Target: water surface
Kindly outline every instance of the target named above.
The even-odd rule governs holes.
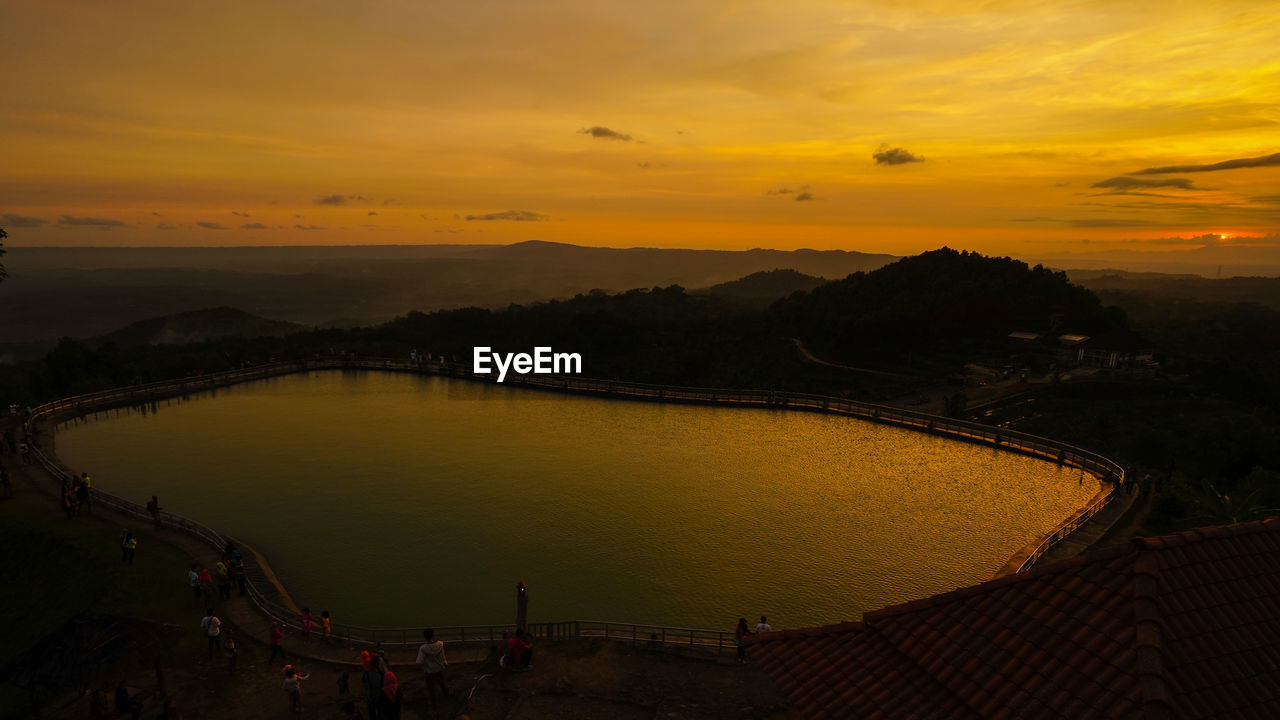
[[[593,619],[718,628],[766,613],[777,628],[857,619],[860,612],[987,580],[1013,553],[1089,500],[1099,485],[1078,471],[1007,452],[854,419],[792,411],[657,404],[580,397],[436,378],[373,372],[325,371],[248,383],[185,401],[160,402],[156,411],[111,413],[64,426],[57,437],[57,454],[75,472],[90,471],[100,489],[140,502],[157,493],[164,507],[241,538],[263,553],[298,604],[331,611],[337,621],[369,625],[484,624],[513,621],[513,587],[519,579],[530,584],[530,620]]]

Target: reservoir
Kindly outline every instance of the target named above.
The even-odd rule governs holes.
[[[141,503],[157,493],[164,508],[241,539],[263,554],[298,605],[331,612],[336,623],[383,627],[512,623],[516,581],[529,583],[530,621],[603,620],[731,630],[737,618],[767,615],[776,629],[857,619],[862,612],[987,580],[1019,549],[1047,532],[1095,495],[1099,482],[1080,471],[1005,451],[845,417],[795,411],[650,403],[575,396],[436,377],[338,370],[281,376],[131,411],[110,412],[59,426],[56,453],[70,470],[92,474],[95,488]],[[177,567],[173,582],[186,583],[186,568]]]

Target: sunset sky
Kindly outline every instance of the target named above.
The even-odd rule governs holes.
[[[1235,241],[1280,244],[1280,13],[1273,2],[1018,2],[650,1],[361,2],[330,0],[200,3],[39,1],[0,3],[0,158],[0,220],[14,245],[214,245],[505,242],[533,239],[616,246],[836,248],[907,253],[947,244],[998,253],[1074,252],[1085,248],[1170,249],[1205,234],[1260,237]]]

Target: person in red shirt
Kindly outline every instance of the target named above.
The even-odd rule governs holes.
[[[531,666],[532,647],[528,641],[530,636],[527,633],[523,634],[515,633],[507,640],[507,655],[510,659],[510,667],[523,667],[527,668]]]
[[[284,636],[284,632],[280,627],[278,621],[273,621],[270,633],[270,637],[271,655],[268,662],[273,662],[278,655],[283,660],[288,660],[281,645],[281,641]]]
[[[199,580],[201,593],[206,605],[213,605],[214,580],[208,568],[202,567],[199,572]]]

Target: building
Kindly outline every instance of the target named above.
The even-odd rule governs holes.
[[[943,719],[1124,718],[1147,720],[1280,718],[1280,518],[1262,521],[1201,529],[1163,537],[1136,539],[1126,545],[924,599],[866,613],[861,621],[763,634],[747,638],[748,656],[769,674],[802,718]]]
[[[1132,367],[1145,365],[1153,360],[1153,347],[1137,333],[1127,330],[1113,330],[1085,338],[1077,347],[1076,362],[1080,365],[1110,368]]]

